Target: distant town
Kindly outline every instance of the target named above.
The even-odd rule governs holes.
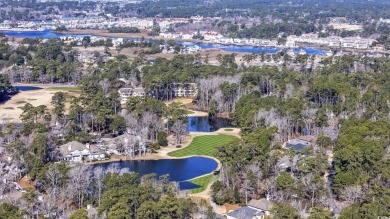
[[[239,38],[227,37],[220,33],[214,28],[201,28],[205,30],[190,30],[193,28],[183,31],[171,31],[173,26],[191,24],[191,26],[198,24],[206,26],[205,24],[221,20],[220,17],[205,17],[196,16],[188,18],[163,18],[153,19],[149,18],[145,19],[135,18],[120,18],[114,17],[110,14],[103,16],[97,16],[102,12],[98,10],[93,12],[78,12],[86,14],[86,18],[75,18],[59,16],[56,20],[36,22],[28,21],[22,21],[14,22],[7,20],[0,23],[0,30],[28,31],[39,30],[45,30],[49,29],[54,30],[64,28],[64,30],[86,29],[109,30],[112,28],[133,28],[151,30],[153,26],[158,25],[160,30],[157,36],[165,39],[182,40],[200,40],[206,42],[231,45],[245,45],[270,47],[293,48],[298,47],[299,43],[306,43],[315,46],[324,47],[332,49],[354,49],[376,51],[386,51],[385,45],[379,44],[374,44],[376,41],[375,37],[364,38],[360,37],[343,37],[337,36],[321,37],[315,33],[309,33],[298,36],[294,35],[288,35],[285,42],[280,42],[278,39],[282,38],[285,33],[279,33],[277,38],[266,39],[248,38]],[[380,22],[385,23],[390,21],[381,19]]]

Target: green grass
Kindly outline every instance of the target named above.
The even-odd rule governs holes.
[[[235,129],[224,129],[224,131],[226,131],[230,132],[234,130]]]
[[[185,109],[186,114],[195,114],[195,112],[194,111],[186,110]]]
[[[201,187],[193,189],[191,191],[192,194],[199,193],[205,191],[208,185],[211,181],[213,177],[213,174],[210,174],[193,180],[190,180],[188,181]]]
[[[77,91],[81,90],[80,87],[77,86],[73,87],[60,87],[62,86],[57,87],[53,86],[55,87],[49,87],[46,89],[51,90],[66,91]]]
[[[237,138],[233,136],[223,135],[206,135],[204,136],[198,136],[194,138],[190,145],[182,149],[168,153],[169,156],[177,157],[181,157],[195,155],[204,155],[214,157],[213,152],[215,148],[223,145]]]

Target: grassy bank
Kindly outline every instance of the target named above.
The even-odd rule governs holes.
[[[237,138],[233,136],[221,135],[206,135],[204,136],[198,136],[194,138],[190,145],[182,149],[168,153],[169,156],[177,157],[181,157],[197,155],[202,155],[214,157],[213,153],[215,148],[223,145]]]
[[[63,91],[80,91],[81,89],[81,88],[77,86],[71,87],[65,87],[57,86],[59,87],[54,86],[53,87],[49,87],[47,88],[48,90]]]
[[[190,114],[195,114],[195,112],[190,110],[185,110],[186,112],[186,114],[192,115]]]
[[[201,187],[197,188],[191,190],[191,194],[194,194],[199,193],[205,191],[208,185],[212,180],[213,178],[213,174],[210,174],[193,180],[188,181],[192,183],[200,186]]]

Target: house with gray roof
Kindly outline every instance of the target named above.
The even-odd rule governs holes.
[[[228,219],[264,219],[265,217],[270,215],[270,211],[274,204],[273,202],[265,198],[263,198],[258,200],[252,199],[248,204],[248,206],[242,207],[228,213],[227,216]]]
[[[309,146],[311,144],[308,141],[300,139],[290,139],[292,140],[288,140],[285,144],[285,147],[288,149],[292,148],[293,149],[296,151],[299,151]]]
[[[228,213],[227,216],[228,219],[263,219],[265,214],[265,213],[260,210],[257,209],[249,206],[244,206],[246,207],[242,207]]]
[[[271,208],[274,206],[274,203],[271,201],[265,198],[263,198],[258,200],[252,199],[248,204],[249,207],[255,208],[263,212],[267,215],[271,214],[270,213]]]
[[[105,152],[102,150],[96,145],[85,144],[85,145],[81,143],[76,141],[72,141],[58,147],[59,155],[58,153],[57,159],[58,161],[73,162],[81,162],[85,160],[100,160],[105,158]]]

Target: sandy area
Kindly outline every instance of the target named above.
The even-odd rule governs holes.
[[[35,182],[29,180],[31,179],[27,176],[25,176],[17,182],[23,189],[35,189]]]
[[[192,103],[193,99],[194,98],[175,98],[175,99],[168,101],[164,101],[164,103],[168,105],[172,103],[179,103],[183,105],[185,105],[191,103]]]
[[[30,85],[32,86],[41,87],[44,89],[29,91],[22,91],[17,94],[12,96],[9,100],[4,103],[0,103],[0,123],[13,122],[21,122],[20,117],[23,111],[19,108],[28,103],[32,104],[34,106],[44,105],[48,107],[49,110],[53,109],[51,102],[52,97],[55,93],[61,90],[48,90],[47,88],[52,85]],[[68,92],[68,95],[78,95],[73,92]],[[69,103],[66,103],[66,109],[70,108],[69,107]]]
[[[193,110],[189,110],[195,113],[191,114],[186,115],[189,117],[202,117],[210,115],[206,112]]]

